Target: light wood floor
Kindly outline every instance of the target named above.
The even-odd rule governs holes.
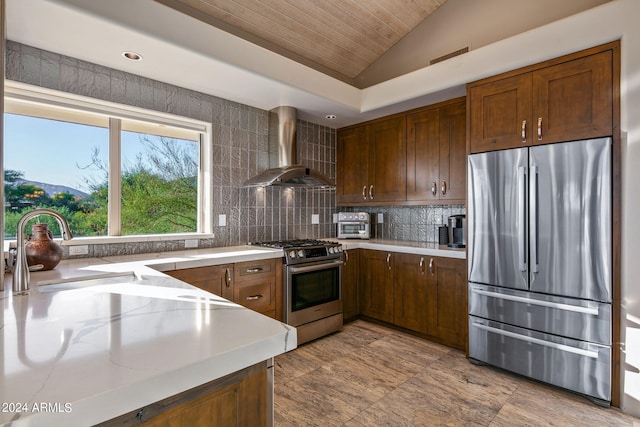
[[[640,426],[640,420],[626,415],[616,409],[598,407],[583,397],[489,367],[480,367],[469,363],[462,352],[367,322],[357,321],[345,325],[343,331],[304,345],[275,359],[275,426],[424,426],[443,425],[486,426]]]

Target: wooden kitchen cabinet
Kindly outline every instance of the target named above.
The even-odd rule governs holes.
[[[465,203],[466,195],[466,98],[462,97],[344,129],[338,130],[337,171],[337,204],[343,206],[368,205],[407,205],[443,203]]]
[[[376,205],[394,202],[403,202],[406,198],[406,118],[402,116],[374,122],[370,124],[342,130],[338,133],[337,168],[337,203],[344,205]]]
[[[269,396],[272,392],[273,369],[270,362],[263,362],[219,379],[152,404],[100,424],[99,427],[116,426],[143,425],[151,427],[194,426],[265,426],[270,424],[272,409]]]
[[[360,285],[361,307],[361,314],[368,317],[389,323],[393,323],[394,311],[394,301],[393,274],[394,272],[392,267],[393,259],[392,253],[384,251],[370,250],[361,250],[360,255],[360,262],[361,280]]]
[[[369,149],[369,164],[368,169],[369,177],[367,193],[369,202],[402,202],[406,200],[406,117],[398,117],[374,123],[368,129]]]
[[[414,201],[435,202],[440,201],[465,203],[466,193],[466,103],[464,98],[459,98],[455,100],[439,104],[429,109],[422,109],[407,116],[407,201]]]
[[[258,312],[281,321],[283,320],[282,270],[282,259],[269,259],[259,261],[201,267],[169,271],[164,273],[180,280],[244,306]]]
[[[425,257],[412,254],[396,253],[393,255],[394,261],[394,309],[393,324],[413,331],[427,334],[427,277],[426,272]]]
[[[338,204],[361,204],[367,201],[368,181],[368,145],[367,132],[368,128],[365,126],[358,127],[347,129],[338,133],[337,144],[337,187],[336,196]]]
[[[343,316],[345,321],[353,320],[360,314],[359,281],[359,253],[360,249],[349,249],[343,251],[342,286],[343,310]]]
[[[612,43],[525,68],[522,72],[514,71],[472,83],[467,86],[469,115],[469,151],[473,153],[518,147],[608,136],[613,134],[613,50],[617,43]]]
[[[229,293],[227,289],[233,278],[233,264],[222,264],[224,265],[209,266],[167,271],[163,273],[204,290],[228,299]]]
[[[279,259],[264,260],[238,263],[234,264],[234,282],[232,288],[232,296],[231,300],[246,307],[259,312],[275,319],[282,320],[282,307],[283,303],[282,288],[282,261]]]
[[[384,322],[416,333],[420,336],[462,350],[466,349],[467,337],[467,299],[466,260],[450,258],[371,250],[360,250],[360,276],[361,314],[366,317]]]
[[[462,350],[466,349],[467,335],[467,301],[466,260],[460,259],[437,257],[425,257],[427,284],[427,334],[439,342]]]

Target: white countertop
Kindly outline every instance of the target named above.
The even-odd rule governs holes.
[[[294,328],[167,276],[156,270],[164,270],[281,257],[283,252],[247,246],[160,254],[63,261],[54,271],[32,273],[31,288],[28,295],[12,296],[10,279],[2,296],[4,314],[0,331],[2,338],[0,365],[3,377],[0,387],[0,424],[39,426],[66,425],[93,425],[255,364],[295,348],[298,342]],[[73,282],[80,276],[85,281]]]
[[[378,239],[361,240],[355,239],[334,239],[342,244],[344,249],[354,249],[358,248],[406,253],[421,255],[442,257],[462,259],[466,259],[466,248],[450,248],[445,245],[440,245],[437,243],[425,242],[405,241]]]

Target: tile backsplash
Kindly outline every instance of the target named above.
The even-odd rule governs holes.
[[[435,206],[429,205],[427,206],[417,206],[401,207],[397,206],[381,207],[363,207],[338,209],[344,211],[360,211],[372,214],[372,222],[375,227],[374,232],[376,238],[396,240],[438,242],[438,227],[447,224],[449,215],[466,214],[465,205],[443,205]],[[383,223],[377,223],[378,214],[382,214]]]

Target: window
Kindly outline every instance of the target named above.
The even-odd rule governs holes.
[[[59,211],[68,221],[75,237],[89,237],[210,232],[204,213],[212,198],[202,193],[207,186],[202,177],[207,164],[201,161],[201,146],[207,131],[204,124],[172,116],[166,117],[152,112],[92,101],[61,99],[40,93],[24,95],[23,91],[9,92],[5,104],[4,166],[5,188],[5,238],[15,238],[18,219],[26,212],[38,207],[46,207]],[[59,233],[56,221],[47,215],[33,220],[48,223],[55,235]]]

